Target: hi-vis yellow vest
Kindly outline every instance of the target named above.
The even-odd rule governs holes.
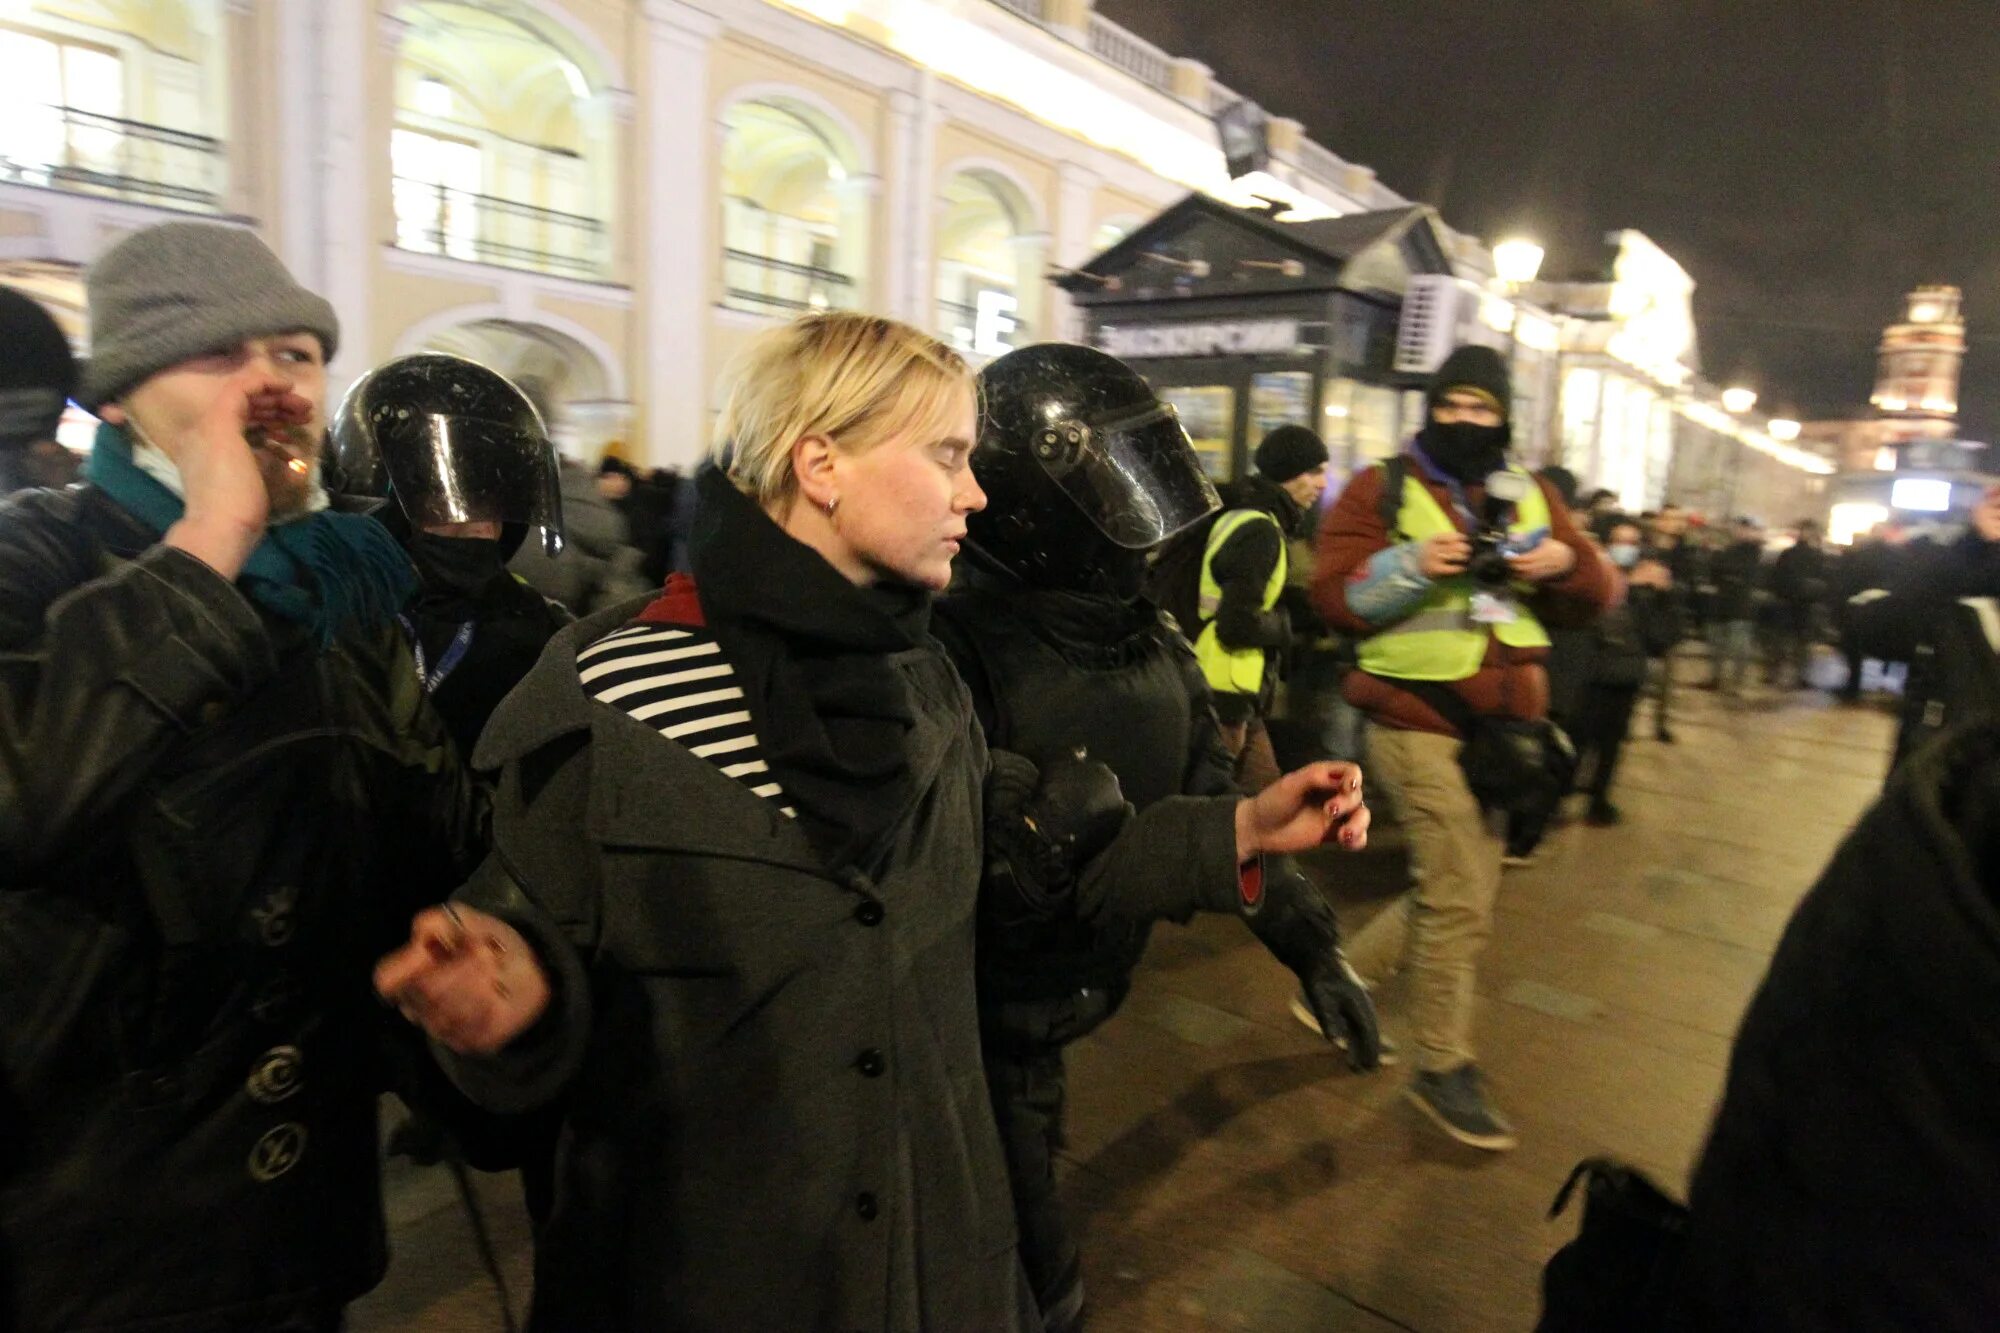
[[[1261,691],[1266,665],[1266,649],[1257,646],[1232,651],[1219,640],[1214,621],[1223,595],[1212,571],[1212,558],[1243,525],[1261,521],[1279,527],[1275,518],[1259,509],[1237,509],[1222,514],[1212,527],[1203,556],[1200,574],[1198,610],[1203,627],[1195,643],[1196,656],[1210,689],[1219,693],[1256,694]],[[1264,590],[1260,610],[1269,611],[1276,605],[1288,574],[1288,558],[1280,529],[1278,557]]]
[[[1510,647],[1537,648],[1550,646],[1548,635],[1531,610],[1517,596],[1513,604],[1515,618],[1509,624],[1475,624],[1470,617],[1474,584],[1468,575],[1439,580],[1413,614],[1362,641],[1357,664],[1370,674],[1395,679],[1446,682],[1465,679],[1475,674],[1484,659],[1491,635]],[[1434,535],[1461,530],[1417,477],[1406,474],[1397,525],[1402,541],[1420,542]],[[1552,529],[1545,492],[1535,482],[1517,506],[1509,531],[1517,535]]]

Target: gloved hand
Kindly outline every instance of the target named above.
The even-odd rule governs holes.
[[[1355,1071],[1370,1071],[1380,1065],[1380,1032],[1373,1003],[1367,988],[1341,952],[1337,921],[1322,894],[1288,858],[1271,865],[1263,903],[1245,921],[1276,959],[1298,976],[1306,1000],[1328,1041],[1345,1049],[1348,1062]]]
[[[1110,845],[1134,812],[1111,769],[1079,750],[1050,755],[1039,767],[1019,755],[997,750],[992,754],[993,770],[987,785],[987,865],[982,910],[1002,921],[1056,918],[1068,912],[1078,871]]]
[[[1336,945],[1325,956],[1297,971],[1306,1000],[1328,1041],[1345,1049],[1349,1066],[1359,1073],[1374,1069],[1380,1064],[1381,1042],[1377,1015],[1369,990]]]

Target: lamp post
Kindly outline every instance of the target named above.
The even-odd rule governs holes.
[[[1530,240],[1516,237],[1500,242],[1492,250],[1496,276],[1512,290],[1535,280],[1545,257],[1544,248]]]

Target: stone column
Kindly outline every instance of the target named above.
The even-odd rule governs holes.
[[[223,65],[218,83],[225,89],[227,116],[220,133],[223,138],[221,208],[226,214],[255,217],[268,216],[269,201],[265,173],[272,132],[273,93],[268,63],[259,56],[257,15],[252,0],[229,0],[222,18],[222,30],[210,53],[219,52]]]
[[[716,258],[711,215],[716,189],[708,89],[709,48],[723,27],[712,14],[680,0],[645,0],[649,53],[648,85],[644,99],[644,279],[636,288],[644,293],[643,376],[633,395],[644,408],[647,426],[645,458],[650,465],[692,466],[705,449],[709,417],[709,390],[706,348]]]
[[[928,330],[934,325],[932,260],[936,220],[934,204],[937,130],[941,117],[935,99],[935,76],[927,69],[919,71],[917,92],[891,91],[886,237],[876,251],[886,264],[882,290],[887,314]]]
[[[1096,194],[1102,180],[1094,172],[1071,162],[1059,165],[1053,252],[1049,257],[1054,268],[1065,270],[1073,269],[1092,257],[1092,241]],[[1047,290],[1048,326],[1045,337],[1075,342],[1081,338],[1081,318],[1068,293],[1051,285]]]

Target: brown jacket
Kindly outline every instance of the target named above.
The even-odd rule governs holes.
[[[1315,607],[1333,628],[1364,636],[1384,627],[1367,623],[1347,608],[1348,584],[1366,576],[1369,559],[1392,544],[1379,516],[1383,469],[1371,467],[1355,475],[1321,525],[1311,592]],[[1540,587],[1527,603],[1547,628],[1574,628],[1590,623],[1616,596],[1617,580],[1588,538],[1573,525],[1559,496],[1538,479],[1548,501],[1554,538],[1571,547],[1578,557],[1573,571],[1560,580]],[[1508,648],[1494,639],[1478,672],[1451,685],[1477,713],[1539,720],[1547,712],[1546,650]],[[1452,735],[1458,732],[1430,706],[1394,682],[1357,669],[1349,672],[1342,691],[1349,702],[1380,725]],[[1450,495],[1412,460],[1407,475],[1421,479],[1447,514],[1454,512]],[[1476,509],[1483,497],[1483,486],[1466,487],[1467,499]]]

